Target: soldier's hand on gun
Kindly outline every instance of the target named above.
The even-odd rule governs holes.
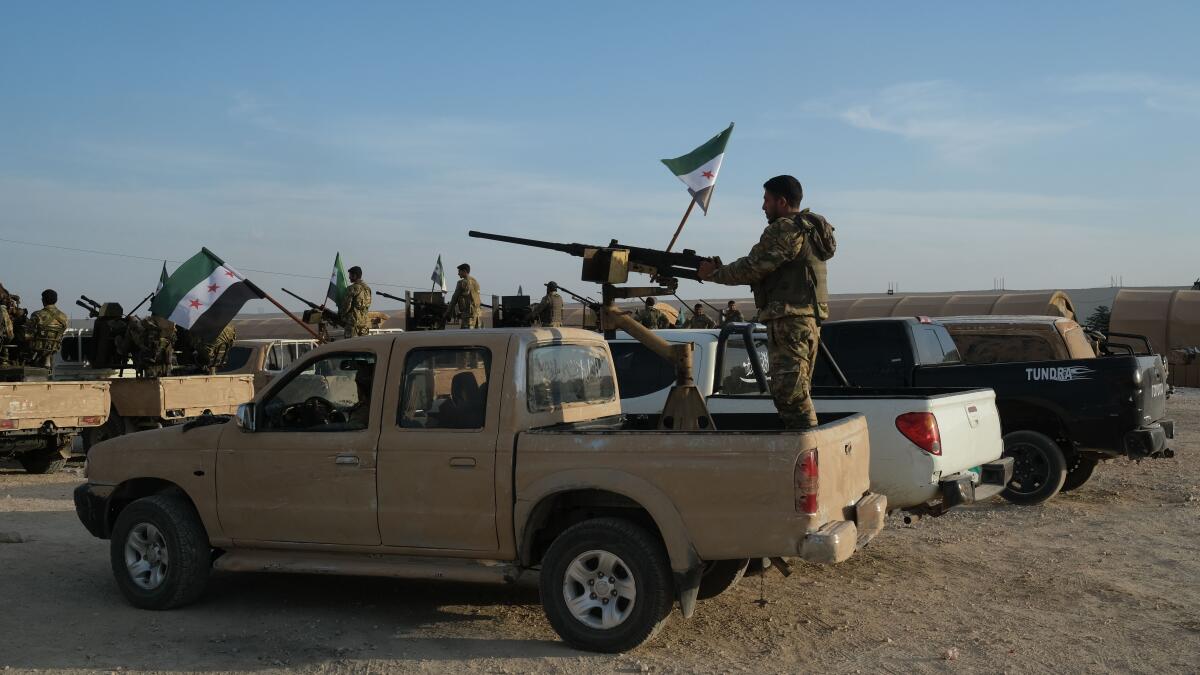
[[[700,264],[697,270],[697,276],[703,281],[709,280],[717,268],[716,263],[710,260],[703,260]]]

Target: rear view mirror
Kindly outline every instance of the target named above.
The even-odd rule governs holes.
[[[248,431],[254,431],[255,427],[256,407],[255,403],[251,402],[239,405],[236,414],[236,423],[239,427]]]

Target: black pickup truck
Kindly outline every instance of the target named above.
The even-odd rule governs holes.
[[[990,387],[995,391],[1007,456],[1015,457],[1014,476],[1003,496],[1016,503],[1041,502],[1059,491],[1073,490],[1088,481],[1099,460],[1121,456],[1136,458],[1173,456],[1166,442],[1173,437],[1173,421],[1165,419],[1167,394],[1166,365],[1158,355],[1128,353],[1078,359],[974,364],[965,363],[949,331],[937,321],[917,316],[826,322],[820,335],[848,384],[869,387]],[[840,384],[843,377],[818,358],[813,380],[815,386]]]

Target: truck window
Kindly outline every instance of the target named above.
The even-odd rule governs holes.
[[[253,350],[251,347],[239,346],[234,346],[229,349],[226,364],[218,370],[222,373],[233,372],[245,366]]]
[[[632,398],[647,395],[670,387],[675,381],[674,369],[669,363],[640,343],[610,343],[618,385],[622,398]]]
[[[722,372],[718,374],[721,385],[720,393],[724,395],[753,394],[760,394],[749,353],[746,349],[744,338],[731,335],[726,342],[725,350],[722,361]],[[765,376],[769,379],[769,365],[766,335],[755,335],[754,342],[756,354]]]
[[[961,363],[962,359],[957,347],[953,339],[943,326],[933,329],[942,347],[944,355],[943,363]]]
[[[601,403],[615,400],[616,386],[606,350],[596,346],[561,344],[550,344],[536,347],[529,352],[527,371],[527,404],[530,412],[543,412],[575,405]]]
[[[430,429],[480,429],[484,426],[490,367],[490,351],[483,348],[435,348],[411,350],[406,357],[401,399],[397,422],[401,428]]]
[[[913,361],[904,326],[898,321],[867,321],[859,323],[839,324],[827,324],[822,327],[821,337],[852,386],[883,387],[905,386]],[[829,370],[824,358],[817,358],[814,376],[814,384],[826,386],[840,384]]]
[[[369,352],[346,352],[327,355],[306,365],[303,369],[293,373],[288,381],[262,404],[263,430],[286,431],[350,431],[366,429],[369,423],[370,403],[376,356]]]
[[[1055,360],[1057,356],[1053,345],[1043,336],[1008,333],[992,333],[960,332],[953,337],[959,347],[963,360],[970,364],[984,364]]]
[[[915,325],[913,329],[914,338],[920,363],[926,365],[936,365],[948,362],[955,362],[959,360],[957,350],[952,340],[946,339],[951,343],[948,351],[939,335],[944,332],[934,325]]]

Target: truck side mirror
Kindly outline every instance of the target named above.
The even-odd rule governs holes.
[[[256,404],[252,402],[244,403],[238,406],[235,419],[238,427],[248,431],[254,431],[256,427]]]

